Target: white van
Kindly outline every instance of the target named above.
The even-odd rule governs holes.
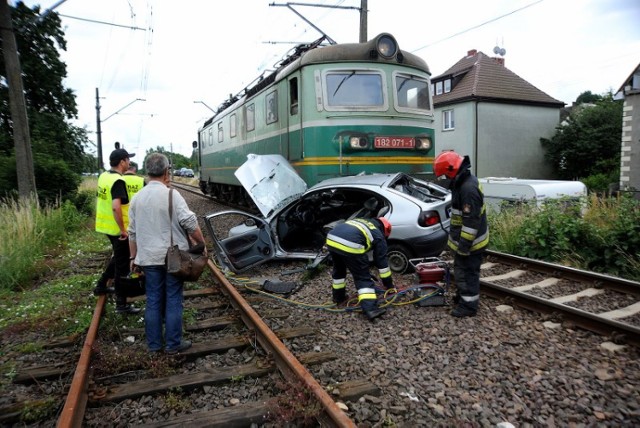
[[[478,178],[484,193],[487,209],[499,212],[502,206],[523,203],[535,203],[539,208],[546,200],[553,199],[567,199],[574,200],[578,202],[586,202],[587,190],[586,186],[580,181],[549,180],[521,179],[509,177],[487,177],[485,178]]]

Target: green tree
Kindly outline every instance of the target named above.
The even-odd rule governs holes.
[[[585,91],[578,96],[575,102],[576,106],[577,105],[585,103],[594,103],[603,99],[602,95],[594,94],[590,91]]]
[[[606,177],[605,181],[613,182],[617,181],[619,174],[620,148],[620,142],[622,127],[622,102],[613,100],[612,94],[607,94],[596,100],[594,106],[575,107],[565,122],[558,126],[556,134],[550,139],[542,138],[541,143],[546,150],[545,157],[552,165],[558,177],[562,179],[583,179],[590,176],[600,175]]]
[[[63,82],[67,75],[66,65],[60,58],[59,49],[66,50],[66,43],[59,16],[55,13],[50,13],[43,19],[39,19],[40,5],[31,9],[20,1],[11,10],[12,20],[22,68],[22,76],[30,128],[31,140],[35,170],[45,171],[36,175],[36,185],[41,199],[45,202],[52,202],[49,195],[57,195],[65,199],[72,196],[75,190],[62,185],[58,180],[47,179],[46,168],[55,167],[55,176],[67,176],[70,183],[75,183],[85,164],[84,146],[89,142],[85,130],[72,125],[67,121],[78,116],[74,91],[65,87]],[[1,164],[6,165],[11,158],[15,159],[12,132],[12,124],[9,107],[7,86],[0,84],[0,158],[4,158]],[[13,169],[0,171],[0,196],[11,194],[17,186],[15,165]],[[3,55],[0,55],[0,82],[7,80]]]

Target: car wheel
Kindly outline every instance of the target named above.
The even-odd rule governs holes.
[[[391,244],[388,248],[388,254],[387,252],[389,267],[393,273],[402,274],[409,270],[411,266],[409,261],[412,257],[411,251],[405,246],[401,244]]]

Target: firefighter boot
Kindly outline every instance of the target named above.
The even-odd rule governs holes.
[[[460,318],[467,317],[471,317],[476,316],[477,312],[477,310],[475,310],[461,304],[458,304],[453,310],[451,313],[452,316]]]
[[[339,289],[333,289],[332,292],[332,298],[333,302],[339,305],[340,304],[344,303],[346,300],[346,293],[345,288],[341,288]]]
[[[386,309],[377,307],[377,301],[373,299],[364,299],[360,301],[361,308],[366,317],[371,321],[387,312]]]

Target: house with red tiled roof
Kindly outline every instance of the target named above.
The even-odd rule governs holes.
[[[544,151],[539,138],[550,138],[555,134],[560,118],[560,112],[565,104],[540,90],[505,67],[503,57],[494,58],[472,49],[466,56],[440,75],[432,78],[436,153],[445,150],[454,150],[471,158],[472,170],[478,177],[509,177],[539,179],[552,178],[552,170],[544,160]]]
[[[624,98],[623,109],[621,151],[620,180],[620,191],[633,191],[637,198],[640,198],[640,84],[640,64],[635,68],[623,83],[618,92],[616,98]]]

